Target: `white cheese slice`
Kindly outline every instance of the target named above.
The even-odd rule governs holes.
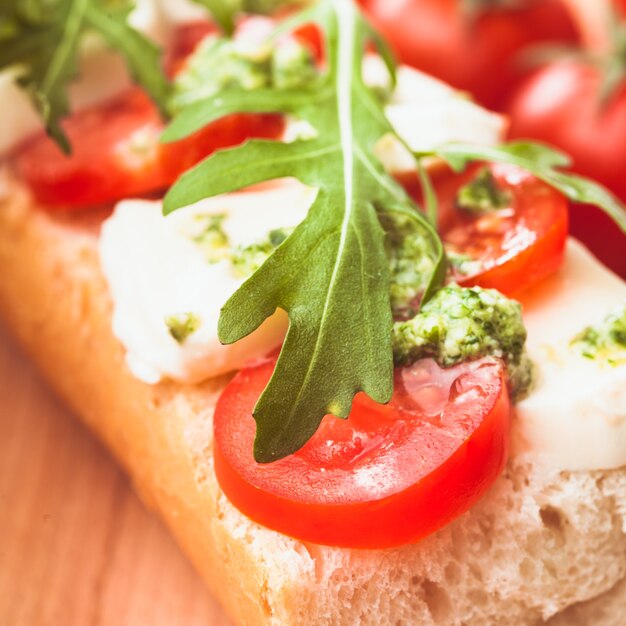
[[[537,367],[537,383],[530,395],[517,404],[517,439],[514,444],[521,450],[531,450],[559,468],[566,470],[610,469],[626,465],[626,364],[612,366],[584,358],[569,347],[570,340],[587,326],[597,324],[626,301],[626,283],[604,267],[577,241],[569,240],[565,262],[559,271],[522,295],[521,300],[528,334],[527,345],[529,353]]]
[[[271,317],[255,332],[233,345],[221,346],[217,336],[217,323],[221,307],[244,280],[233,272],[230,261],[207,262],[206,250],[193,241],[209,215],[225,215],[221,226],[232,246],[244,246],[263,240],[272,229],[294,227],[305,217],[316,191],[291,180],[284,180],[258,189],[207,199],[163,218],[161,201],[128,200],[119,203],[113,214],[103,225],[100,242],[101,263],[114,302],[113,332],[125,347],[127,362],[134,375],[148,383],[155,383],[164,378],[193,383],[239,368],[248,360],[265,354],[281,343],[287,326],[286,315],[281,311]],[[167,317],[190,314],[199,319],[199,328],[180,343],[172,337],[166,323]]]
[[[206,20],[208,15],[207,8],[203,6],[200,2],[195,2],[192,0],[153,0],[157,5],[168,22],[173,25],[179,25],[197,21]]]
[[[494,145],[501,141],[506,131],[507,122],[503,116],[486,110],[465,97],[465,95],[441,81],[410,67],[400,66],[397,71],[397,83],[389,103],[385,109],[387,117],[398,134],[411,150],[427,152],[446,142],[454,141],[484,145]],[[415,170],[415,162],[412,156],[396,137],[389,135],[382,138],[376,146],[376,154],[390,172],[398,173]],[[363,74],[365,82],[370,86],[385,87],[389,81],[389,75],[380,56],[368,55],[364,61]]]
[[[70,100],[72,110],[79,110],[110,98],[122,92],[132,84],[124,62],[120,56],[112,51],[98,37],[92,36],[85,39],[82,46],[79,73],[79,78],[70,85]],[[14,82],[18,73],[18,68],[11,68],[0,72],[0,102],[2,102],[2,130],[0,134],[0,157],[7,153],[30,135],[42,128],[41,120],[24,91]],[[129,19],[130,23],[141,32],[155,41],[163,41],[166,31],[160,12],[151,0],[138,0],[135,8]]]

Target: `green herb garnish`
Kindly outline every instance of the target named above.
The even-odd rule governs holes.
[[[222,225],[227,214],[208,214],[204,215],[200,214],[196,218],[202,225],[201,231],[197,234],[193,236],[192,241],[202,248],[209,263],[216,263],[222,260],[230,258],[231,252],[228,237],[224,231]]]
[[[621,308],[616,310],[607,316],[600,324],[586,328],[571,341],[570,346],[582,356],[609,365],[617,365],[626,362],[626,303]]]
[[[271,462],[296,451],[313,435],[325,413],[347,418],[355,394],[362,390],[379,403],[390,400],[394,378],[391,339],[392,316],[389,297],[390,281],[380,216],[397,216],[412,223],[413,236],[422,238],[421,253],[431,259],[431,271],[424,281],[426,301],[443,280],[445,266],[442,244],[427,220],[420,214],[401,186],[386,173],[372,151],[381,136],[394,132],[375,93],[364,84],[361,67],[368,43],[373,42],[384,56],[393,77],[395,69],[385,47],[351,2],[325,0],[290,20],[289,24],[316,22],[326,35],[326,72],[309,85],[299,89],[224,90],[218,97],[193,105],[182,111],[164,135],[169,140],[180,139],[221,116],[239,112],[284,112],[306,121],[318,132],[315,138],[286,144],[257,140],[216,154],[181,177],[165,198],[165,213],[202,199],[270,179],[291,176],[320,190],[304,221],[225,304],[219,322],[220,340],[231,344],[252,332],[279,307],[288,312],[291,323],[273,376],[254,409],[257,426],[255,457],[258,462]]]
[[[170,334],[179,344],[183,344],[190,335],[197,331],[201,324],[200,318],[194,313],[187,312],[169,316],[164,320],[167,326]]]
[[[461,209],[470,213],[486,213],[498,210],[507,207],[511,205],[512,198],[511,194],[502,188],[495,179],[491,171],[487,168],[483,168],[474,179],[459,189],[456,199],[456,206]]]
[[[160,53],[157,47],[128,24],[128,17],[135,3],[125,0],[58,0],[54,2],[35,0],[28,2],[9,0],[0,17],[0,31],[4,34],[0,39],[0,69],[15,65],[18,69],[18,81],[26,90],[44,122],[47,131],[65,152],[72,150],[60,124],[60,119],[69,113],[67,87],[77,76],[81,43],[87,33],[95,33],[123,56],[132,74],[163,110],[169,90],[169,85],[160,67]]]
[[[258,270],[275,248],[285,241],[293,229],[273,229],[264,240],[247,245],[238,247],[233,250],[231,260],[232,266],[237,276],[246,278]]]

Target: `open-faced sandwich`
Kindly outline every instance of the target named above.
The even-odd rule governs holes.
[[[117,2],[86,0],[9,6],[0,37],[2,119],[0,147],[5,153],[0,192],[0,306],[2,315],[53,385],[126,467],[145,503],[158,511],[236,624],[442,626],[624,624],[626,586],[626,285],[567,234],[568,199],[600,205],[626,231],[626,212],[610,193],[588,180],[564,173],[568,158],[548,147],[527,142],[503,144],[506,119],[481,108],[443,83],[394,62],[385,43],[350,0],[325,0],[281,11],[281,19],[237,15],[228,3],[204,1],[216,22],[198,5],[174,2]],[[26,111],[28,93],[49,131],[36,132],[37,114]],[[118,55],[124,57],[139,86],[132,86]],[[163,64],[151,39],[164,46]]]

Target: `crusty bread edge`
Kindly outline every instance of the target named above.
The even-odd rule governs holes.
[[[213,493],[200,493],[189,446],[184,441],[184,411],[193,406],[210,418],[216,397],[225,382],[223,378],[185,389],[169,383],[152,386],[141,383],[130,374],[125,364],[122,346],[112,337],[110,327],[111,305],[105,283],[99,271],[96,237],[100,216],[84,219],[62,214],[52,216],[33,207],[28,194],[5,174],[0,185],[0,263],[3,269],[0,284],[0,310],[7,324],[56,391],[102,440],[125,468],[146,505],[158,511],[183,548],[236,623],[265,624],[267,620],[258,596],[262,573],[246,554],[230,555],[228,567],[216,567],[223,559],[209,521],[218,515],[215,480],[202,485]],[[176,394],[191,394],[190,403],[177,402]]]
[[[221,517],[220,491],[213,475],[207,475],[198,481],[198,465],[185,434],[190,422],[210,424],[212,409],[226,377],[190,387],[170,383],[148,386],[135,379],[126,368],[122,346],[110,335],[111,302],[98,266],[97,233],[102,216],[50,215],[34,206],[27,192],[6,172],[0,172],[0,261],[3,277],[0,281],[0,314],[62,398],[105,443],[127,471],[145,504],[158,512],[236,624],[267,625],[272,610],[266,599],[264,564],[255,560],[240,544],[231,541],[223,525],[211,523]],[[556,616],[553,624],[592,625],[587,616],[597,616],[599,602],[626,606],[626,584],[620,583],[602,597],[569,609],[564,617]],[[295,605],[305,586],[295,590],[288,585],[282,590],[272,590],[281,597],[285,612],[297,624]],[[211,459],[211,441],[207,437],[204,462]],[[614,615],[606,615],[606,626],[618,626]],[[594,622],[592,626],[604,626],[604,622]]]

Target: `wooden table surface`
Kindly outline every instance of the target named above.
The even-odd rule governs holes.
[[[0,626],[232,626],[229,621],[157,519],[143,508],[125,476],[105,450],[49,391],[27,359],[0,326]]]

